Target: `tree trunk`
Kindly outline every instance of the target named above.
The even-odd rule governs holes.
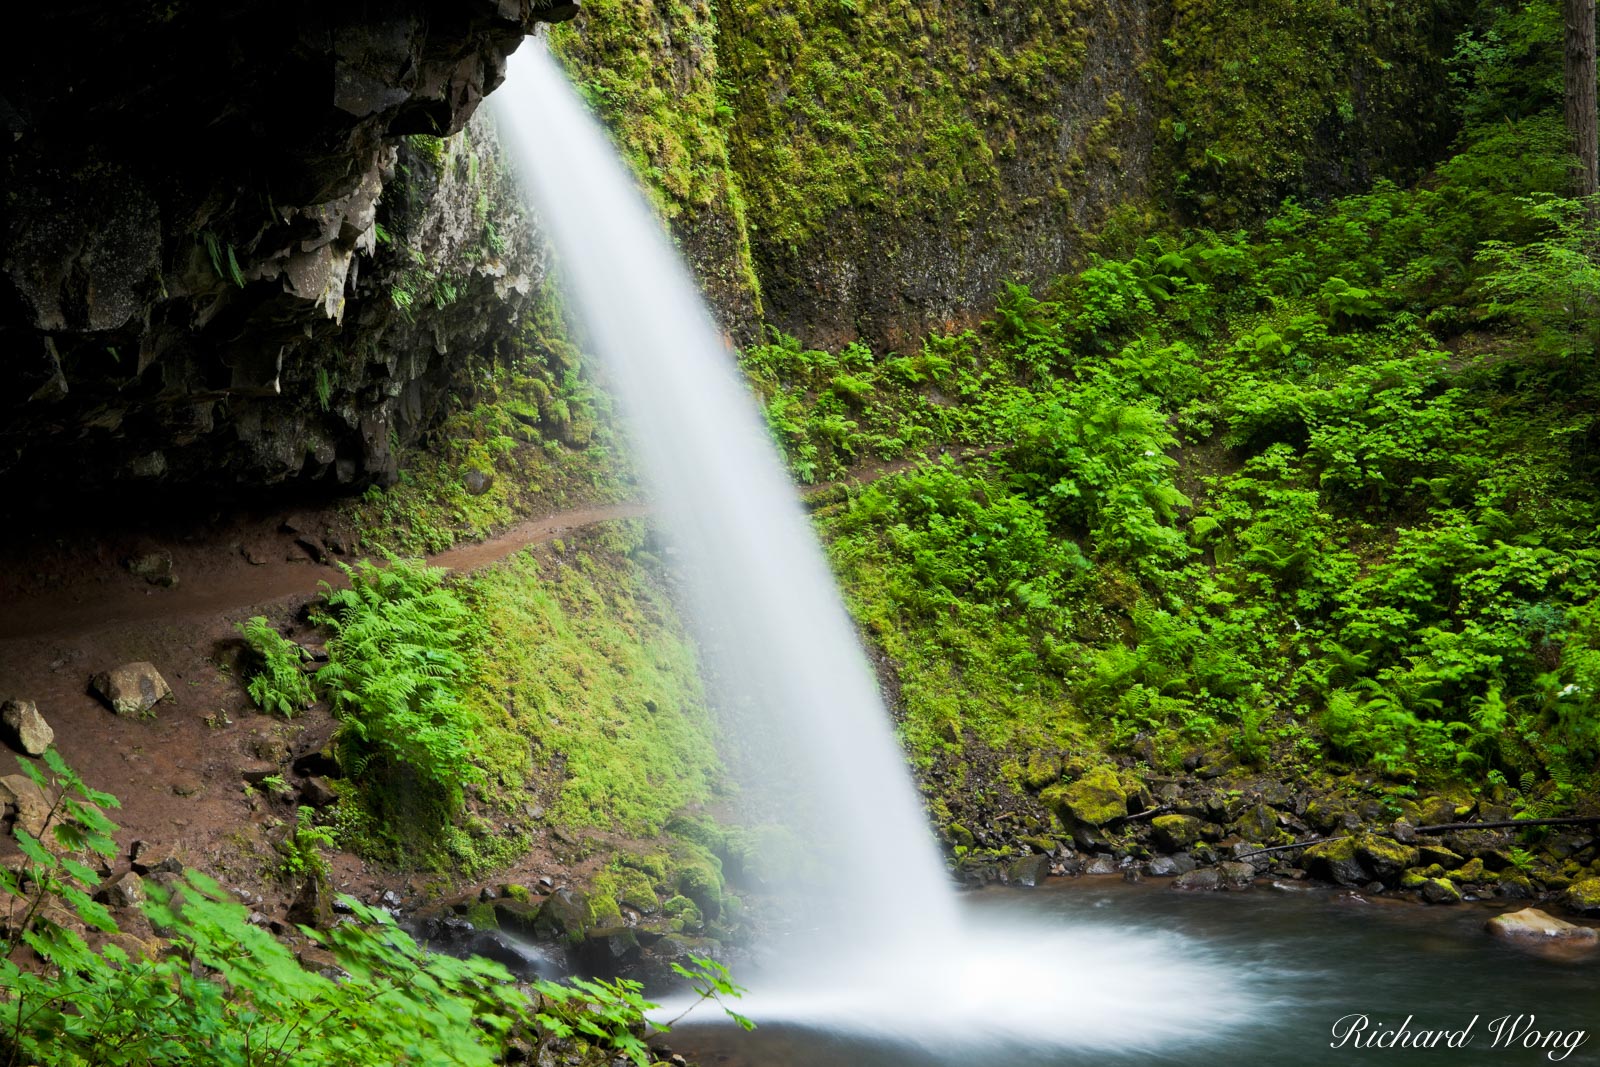
[[[1576,195],[1593,198],[1600,192],[1600,106],[1597,101],[1596,40],[1596,0],[1563,0],[1565,23],[1565,80],[1566,122],[1577,163],[1575,186]],[[1588,213],[1592,221],[1600,217],[1600,201],[1590,199]]]

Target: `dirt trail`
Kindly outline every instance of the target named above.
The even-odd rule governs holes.
[[[232,566],[217,568],[168,590],[130,582],[121,588],[73,593],[53,592],[7,603],[0,621],[0,642],[25,638],[59,637],[140,623],[166,622],[202,616],[223,615],[288,598],[313,596],[322,582],[341,585],[344,577],[334,566],[318,564],[309,559],[252,565],[240,556]],[[527,520],[486,541],[462,545],[430,558],[428,562],[453,570],[472,570],[493,563],[531,545],[546,543],[570,532],[613,520],[641,517],[650,512],[643,503],[624,503],[578,509]]]

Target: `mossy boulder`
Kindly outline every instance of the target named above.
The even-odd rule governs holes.
[[[476,903],[468,907],[464,917],[476,930],[491,930],[498,929],[500,925],[495,906],[490,903]]]
[[[528,932],[534,937],[547,940],[577,941],[591,924],[589,903],[585,894],[575,890],[563,888],[555,891],[538,908]],[[530,906],[513,901],[500,901],[495,905],[503,928],[510,928],[508,916],[521,916]]]
[[[1192,816],[1171,814],[1155,816],[1152,822],[1152,827],[1154,842],[1158,848],[1168,852],[1177,852],[1188,848],[1200,839],[1202,824],[1201,820]]]
[[[1029,754],[1021,774],[1022,781],[1028,788],[1036,790],[1042,789],[1058,781],[1062,775],[1062,760],[1059,752],[1035,750]]]
[[[1451,879],[1459,883],[1480,883],[1489,881],[1494,878],[1486,869],[1481,859],[1475,857],[1450,872]]]
[[[630,868],[623,868],[610,872],[612,883],[612,894],[617,903],[631,908],[645,915],[652,915],[660,910],[660,901],[649,878],[641,871]]]
[[[1462,894],[1455,884],[1448,879],[1434,878],[1426,881],[1420,888],[1420,893],[1423,900],[1430,904],[1441,904],[1445,905],[1459,903],[1462,899]]]
[[[1454,869],[1460,866],[1463,861],[1459,854],[1442,845],[1430,843],[1424,843],[1419,846],[1420,862],[1425,865],[1436,864],[1446,869]]]
[[[1099,827],[1127,814],[1128,793],[1110,767],[1102,766],[1090,770],[1075,782],[1048,787],[1040,796],[1056,813],[1067,827],[1079,826]]]
[[[1352,838],[1341,838],[1317,843],[1307,848],[1302,860],[1307,870],[1317,877],[1345,885],[1357,885],[1367,880],[1369,874],[1357,854],[1357,844]]]
[[[1398,879],[1405,870],[1416,865],[1419,859],[1418,850],[1387,837],[1371,834],[1365,834],[1356,839],[1356,855],[1375,878],[1391,884]]]
[[[722,896],[722,881],[720,873],[712,863],[694,862],[686,865],[678,872],[677,887],[679,894],[692,900],[703,917],[708,920],[715,920],[721,912]]]
[[[1564,907],[1578,914],[1588,916],[1600,916],[1600,878],[1587,878],[1575,882],[1567,887],[1561,899]]]
[[[1264,804],[1257,804],[1247,808],[1239,815],[1234,824],[1235,831],[1246,841],[1261,844],[1269,844],[1275,841],[1280,835],[1276,812],[1270,807]]]

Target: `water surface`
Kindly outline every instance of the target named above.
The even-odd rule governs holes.
[[[1123,1051],[1079,1039],[1070,1007],[1052,1021],[1055,1040],[1022,1033],[1013,1042],[984,1031],[984,1020],[974,1017],[931,1028],[921,1036],[892,1039],[771,1022],[749,1035],[686,1021],[673,1035],[674,1046],[697,1055],[704,1067],[1001,1067],[1075,1067],[1088,1064],[1462,1064],[1600,1064],[1600,953],[1561,959],[1509,946],[1483,932],[1484,920],[1507,908],[1473,905],[1433,908],[1296,885],[1237,893],[1185,894],[1158,882],[1133,887],[1112,879],[1055,880],[1036,890],[993,890],[965,897],[966,911],[978,922],[1040,930],[1040,951],[1072,953],[1073,939],[1083,939],[1081,976],[1125,1004],[1131,1020],[1185,1014],[1215,991],[1202,987],[1174,991],[1140,968],[1120,968],[1101,951],[1105,940],[1126,942],[1130,956],[1147,952],[1152,940],[1201,965],[1202,973],[1223,973],[1233,994],[1245,991],[1252,1008],[1247,1019],[1226,1011],[1175,1040],[1153,1040],[1137,1022],[1127,1027]],[[1336,1020],[1361,1013],[1391,1029],[1412,1015],[1411,1030],[1463,1029],[1477,1015],[1470,1045],[1457,1049],[1331,1047]],[[1560,1060],[1564,1048],[1493,1047],[1492,1021],[1504,1016],[1533,1015],[1535,1030],[1588,1031],[1590,1038]],[[950,959],[939,981],[961,983],[960,959]],[[1017,1001],[1034,1001],[1039,992],[1017,987]],[[1007,977],[990,975],[1003,996]]]

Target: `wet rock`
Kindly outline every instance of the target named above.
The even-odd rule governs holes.
[[[533,937],[548,940],[564,940],[575,941],[582,936],[588,924],[588,902],[583,893],[564,888],[555,891],[538,906],[530,931]],[[496,903],[496,911],[503,925],[507,925],[506,910],[504,903]]]
[[[1053,808],[1068,827],[1081,825],[1098,827],[1128,814],[1128,795],[1111,767],[1101,766],[1087,772],[1075,782],[1050,787],[1041,794],[1041,800]]]
[[[1600,878],[1587,878],[1572,883],[1564,892],[1561,899],[1563,906],[1577,914],[1588,916],[1600,916]]]
[[[581,969],[606,977],[613,977],[621,973],[627,965],[637,960],[642,952],[635,930],[625,926],[609,926],[588,930],[574,949],[574,958]]]
[[[40,756],[53,744],[54,738],[53,730],[39,712],[34,701],[18,700],[9,700],[0,705],[0,738],[9,746],[26,755]]]
[[[1484,926],[1490,935],[1509,940],[1543,942],[1560,941],[1593,943],[1600,939],[1600,933],[1591,928],[1576,925],[1555,917],[1539,909],[1531,907],[1489,919]]]
[[[119,717],[137,717],[149,714],[159,702],[172,697],[170,686],[151,663],[138,661],[125,664],[93,676],[90,683],[92,689]]]
[[[1214,868],[1208,867],[1194,870],[1179,876],[1172,883],[1173,888],[1186,891],[1213,891],[1223,888],[1224,880],[1221,872]]]
[[[1537,895],[1531,880],[1525,875],[1519,872],[1504,872],[1495,885],[1497,895],[1507,899],[1531,899]]]
[[[1302,860],[1307,870],[1315,877],[1345,885],[1357,885],[1367,880],[1367,873],[1358,856],[1355,841],[1350,838],[1341,838],[1312,844],[1305,850]]]
[[[1365,834],[1356,839],[1356,854],[1375,878],[1390,883],[1398,879],[1406,869],[1415,865],[1418,858],[1418,850],[1389,838],[1371,834]]]
[[[1152,820],[1153,839],[1157,847],[1170,852],[1178,852],[1188,848],[1200,839],[1202,823],[1198,818],[1186,815],[1159,815]]]
[[[1011,864],[1008,871],[1011,884],[1032,888],[1041,884],[1049,873],[1050,865],[1049,857],[1042,855],[1032,855],[1018,859]]]
[[[1248,888],[1252,883],[1255,876],[1255,869],[1250,863],[1234,861],[1227,861],[1219,865],[1218,872],[1223,882],[1230,888]]]
[[[1090,858],[1083,866],[1082,873],[1089,875],[1109,875],[1117,873],[1117,869],[1115,861],[1110,855],[1098,854]]]
[[[16,817],[16,825],[36,837],[42,835],[49,817],[52,804],[50,797],[29,777],[19,774],[0,777],[0,803],[14,812]]]
[[[173,557],[169,551],[160,550],[126,560],[125,564],[130,573],[153,585],[170,588],[178,584]]]
[[[1177,876],[1182,873],[1176,860],[1171,856],[1160,855],[1153,858],[1146,863],[1146,871],[1150,876],[1164,878]]]
[[[1454,883],[1447,879],[1439,878],[1427,879],[1420,889],[1422,899],[1426,902],[1432,904],[1452,904],[1459,903],[1462,899],[1462,895]]]
[[[94,894],[95,900],[112,908],[124,908],[137,906],[145,900],[145,893],[142,881],[137,873],[125,872],[123,874],[99,887]]]

